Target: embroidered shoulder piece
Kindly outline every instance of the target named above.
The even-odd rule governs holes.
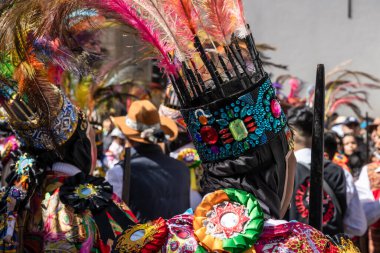
[[[168,234],[168,228],[164,219],[160,218],[159,219],[143,224],[139,224],[132,227],[123,232],[120,236],[117,237],[115,243],[114,243],[112,252],[129,253],[145,253],[158,252],[164,244],[166,238]]]
[[[341,253],[360,253],[360,251],[347,236],[343,235],[337,235],[332,238],[330,238],[334,245],[338,248],[338,252]]]

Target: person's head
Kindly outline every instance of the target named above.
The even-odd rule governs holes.
[[[257,92],[246,91],[246,94],[216,103],[211,103],[198,107],[190,108],[181,110],[196,148],[201,159],[204,172],[201,182],[201,187],[205,193],[210,193],[220,189],[233,188],[243,190],[254,195],[258,200],[267,217],[282,218],[288,209],[293,190],[296,162],[292,147],[292,133],[286,123],[286,118],[276,97],[273,88],[268,80],[259,87]]]
[[[327,131],[324,135],[324,150],[327,155],[327,157],[329,160],[333,160],[334,156],[338,151],[338,143],[337,141],[339,138],[335,132],[331,131]]]
[[[368,125],[367,128],[366,128],[370,135],[371,139],[371,140],[374,144],[376,142],[377,134],[377,129],[380,124],[380,118],[378,117],[374,119],[373,122]]]
[[[178,127],[174,121],[166,117],[160,116],[156,107],[148,100],[140,100],[132,103],[129,109],[127,116],[123,117],[118,117],[112,118],[115,124],[127,138],[130,144],[138,143],[141,144],[157,144],[164,143],[168,141],[172,141],[176,139],[178,134]]]
[[[291,108],[288,112],[288,122],[290,126],[294,131],[294,142],[295,146],[293,147],[297,150],[304,148],[311,148],[312,138],[313,117],[313,113],[310,107],[303,106],[299,107]]]
[[[356,138],[354,134],[347,134],[342,138],[343,150],[344,154],[348,156],[350,156],[354,154],[358,149],[358,146]]]
[[[88,134],[88,124],[86,119],[80,118],[77,129],[68,141],[61,146],[57,147],[57,149],[50,151],[38,152],[38,159],[42,165],[50,167],[57,162],[62,162],[70,164],[75,166],[85,173],[89,174],[93,165],[92,160],[92,148],[90,140]]]
[[[112,134],[110,134],[113,139],[113,142],[117,143],[119,145],[124,147],[126,138],[125,136],[118,128],[114,128],[111,133]]]
[[[28,90],[28,100],[24,99],[18,99],[7,101],[7,111],[9,119],[16,134],[21,144],[20,149],[24,152],[36,157],[42,168],[51,168],[54,163],[59,162],[69,163],[77,167],[85,173],[89,173],[91,168],[91,144],[87,134],[88,123],[86,115],[79,109],[77,109],[65,95],[54,84],[49,84],[40,92],[38,96]]]
[[[347,118],[344,123],[343,122],[342,128],[344,135],[348,134],[352,134],[358,136],[360,133],[360,124],[358,120],[354,117],[347,117]]]
[[[106,118],[106,120],[105,118],[102,124],[103,130],[106,133],[110,133],[113,129],[114,127],[111,119],[110,118]]]
[[[339,153],[343,153],[343,146],[342,139],[336,132],[332,131],[330,132],[333,132],[335,134],[336,138],[337,148],[337,152]]]
[[[380,125],[379,125],[374,132],[376,133],[375,136],[374,141],[375,139],[375,152],[376,150],[379,154],[380,152]]]

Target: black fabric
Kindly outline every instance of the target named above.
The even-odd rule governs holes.
[[[112,201],[108,207],[107,206],[107,211],[119,226],[124,230],[125,230],[135,225],[135,223],[131,220],[128,217],[124,211],[120,208],[113,202]]]
[[[365,160],[363,157],[363,153],[362,153],[358,151],[356,153],[355,151],[352,155],[348,156],[348,165],[351,170],[351,173],[355,181],[359,178],[362,168],[365,164]]]
[[[191,142],[191,138],[188,132],[182,133],[184,132],[179,132],[178,135],[177,139],[169,143],[168,148],[169,149],[168,151],[169,153],[174,151],[182,147]]]
[[[92,213],[100,235],[100,237],[104,244],[107,245],[109,239],[113,240],[115,239],[115,235],[113,231],[112,226],[105,210],[101,210],[103,211],[96,213]]]
[[[86,131],[81,129],[82,120],[79,120],[77,128],[72,137],[63,145],[52,151],[42,152],[38,152],[34,150],[26,150],[33,154],[38,155],[38,160],[41,164],[41,167],[52,167],[53,163],[60,162],[68,163],[74,165],[86,174],[89,174],[91,167],[91,159],[92,161],[91,152],[91,145],[90,141],[87,136]]]
[[[130,197],[129,206],[140,222],[146,222],[161,217],[166,218],[170,218],[187,210],[190,206],[190,175],[189,170],[185,164],[170,157],[164,154],[158,145],[148,144],[140,144],[134,148],[136,152],[131,156],[131,174]],[[123,162],[117,164],[120,166]]]
[[[343,220],[347,208],[346,191],[346,180],[343,169],[336,165],[328,161],[326,161],[324,165],[324,181],[328,184],[333,193],[329,192],[324,187],[323,204],[323,233],[332,236],[340,233],[344,233]],[[297,163],[297,168],[293,195],[290,208],[287,219],[292,220],[297,220],[303,223],[308,223],[308,212],[309,214],[308,204],[310,188],[309,179],[310,181],[310,169],[301,163]],[[341,209],[341,213],[337,212],[338,208],[334,203],[336,201],[338,202]]]
[[[234,160],[226,160],[222,162],[203,164],[204,174],[201,183],[202,188],[206,194],[219,189],[232,188],[241,189],[253,194],[256,196],[267,217],[280,218],[281,199],[283,194],[286,174],[286,156],[289,150],[286,134],[282,132],[267,144],[260,147],[248,154],[246,154]]]

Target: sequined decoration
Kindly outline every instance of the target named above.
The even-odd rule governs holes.
[[[210,211],[207,215],[209,218],[205,220],[205,224],[207,228],[207,233],[221,239],[232,238],[237,235],[244,233],[245,228],[245,224],[251,220],[247,215],[247,211],[245,207],[237,203],[224,202],[214,206],[212,211]]]
[[[212,162],[229,158],[235,158],[256,147],[265,144],[286,126],[286,118],[276,97],[275,91],[268,78],[260,87],[237,98],[228,100],[228,102],[222,101],[223,105],[217,104],[211,104],[198,108],[181,110],[200,157],[203,162]]]

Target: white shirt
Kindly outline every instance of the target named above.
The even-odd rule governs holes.
[[[59,162],[57,162],[52,165],[52,169],[53,171],[63,173],[69,176],[73,176],[81,172],[82,171],[75,166],[67,163]]]
[[[346,180],[346,196],[347,208],[343,219],[344,231],[347,234],[351,236],[362,236],[366,232],[367,226],[367,221],[365,211],[362,210],[365,208],[359,197],[358,191],[355,186],[352,175],[348,172],[346,170],[342,169],[344,172]],[[311,149],[306,148],[295,151],[295,155],[298,162],[310,164],[311,162]],[[380,210],[379,212],[379,218],[380,216]]]
[[[190,189],[190,207],[194,210],[195,210],[202,200],[202,198],[201,194],[197,191]],[[173,159],[178,159],[178,156],[180,152],[184,149],[191,148],[195,148],[193,143],[189,143],[170,153],[170,157],[175,158]]]
[[[123,183],[123,169],[121,166],[117,165],[107,171],[105,178],[113,187],[113,191],[117,196],[121,198],[122,197]]]
[[[362,205],[367,219],[368,225],[371,225],[380,219],[380,200],[375,200],[375,199],[371,190],[370,186],[370,182],[368,177],[367,166],[364,166],[360,174],[359,178],[355,183],[356,188],[357,188]],[[380,174],[380,171],[375,171]]]

